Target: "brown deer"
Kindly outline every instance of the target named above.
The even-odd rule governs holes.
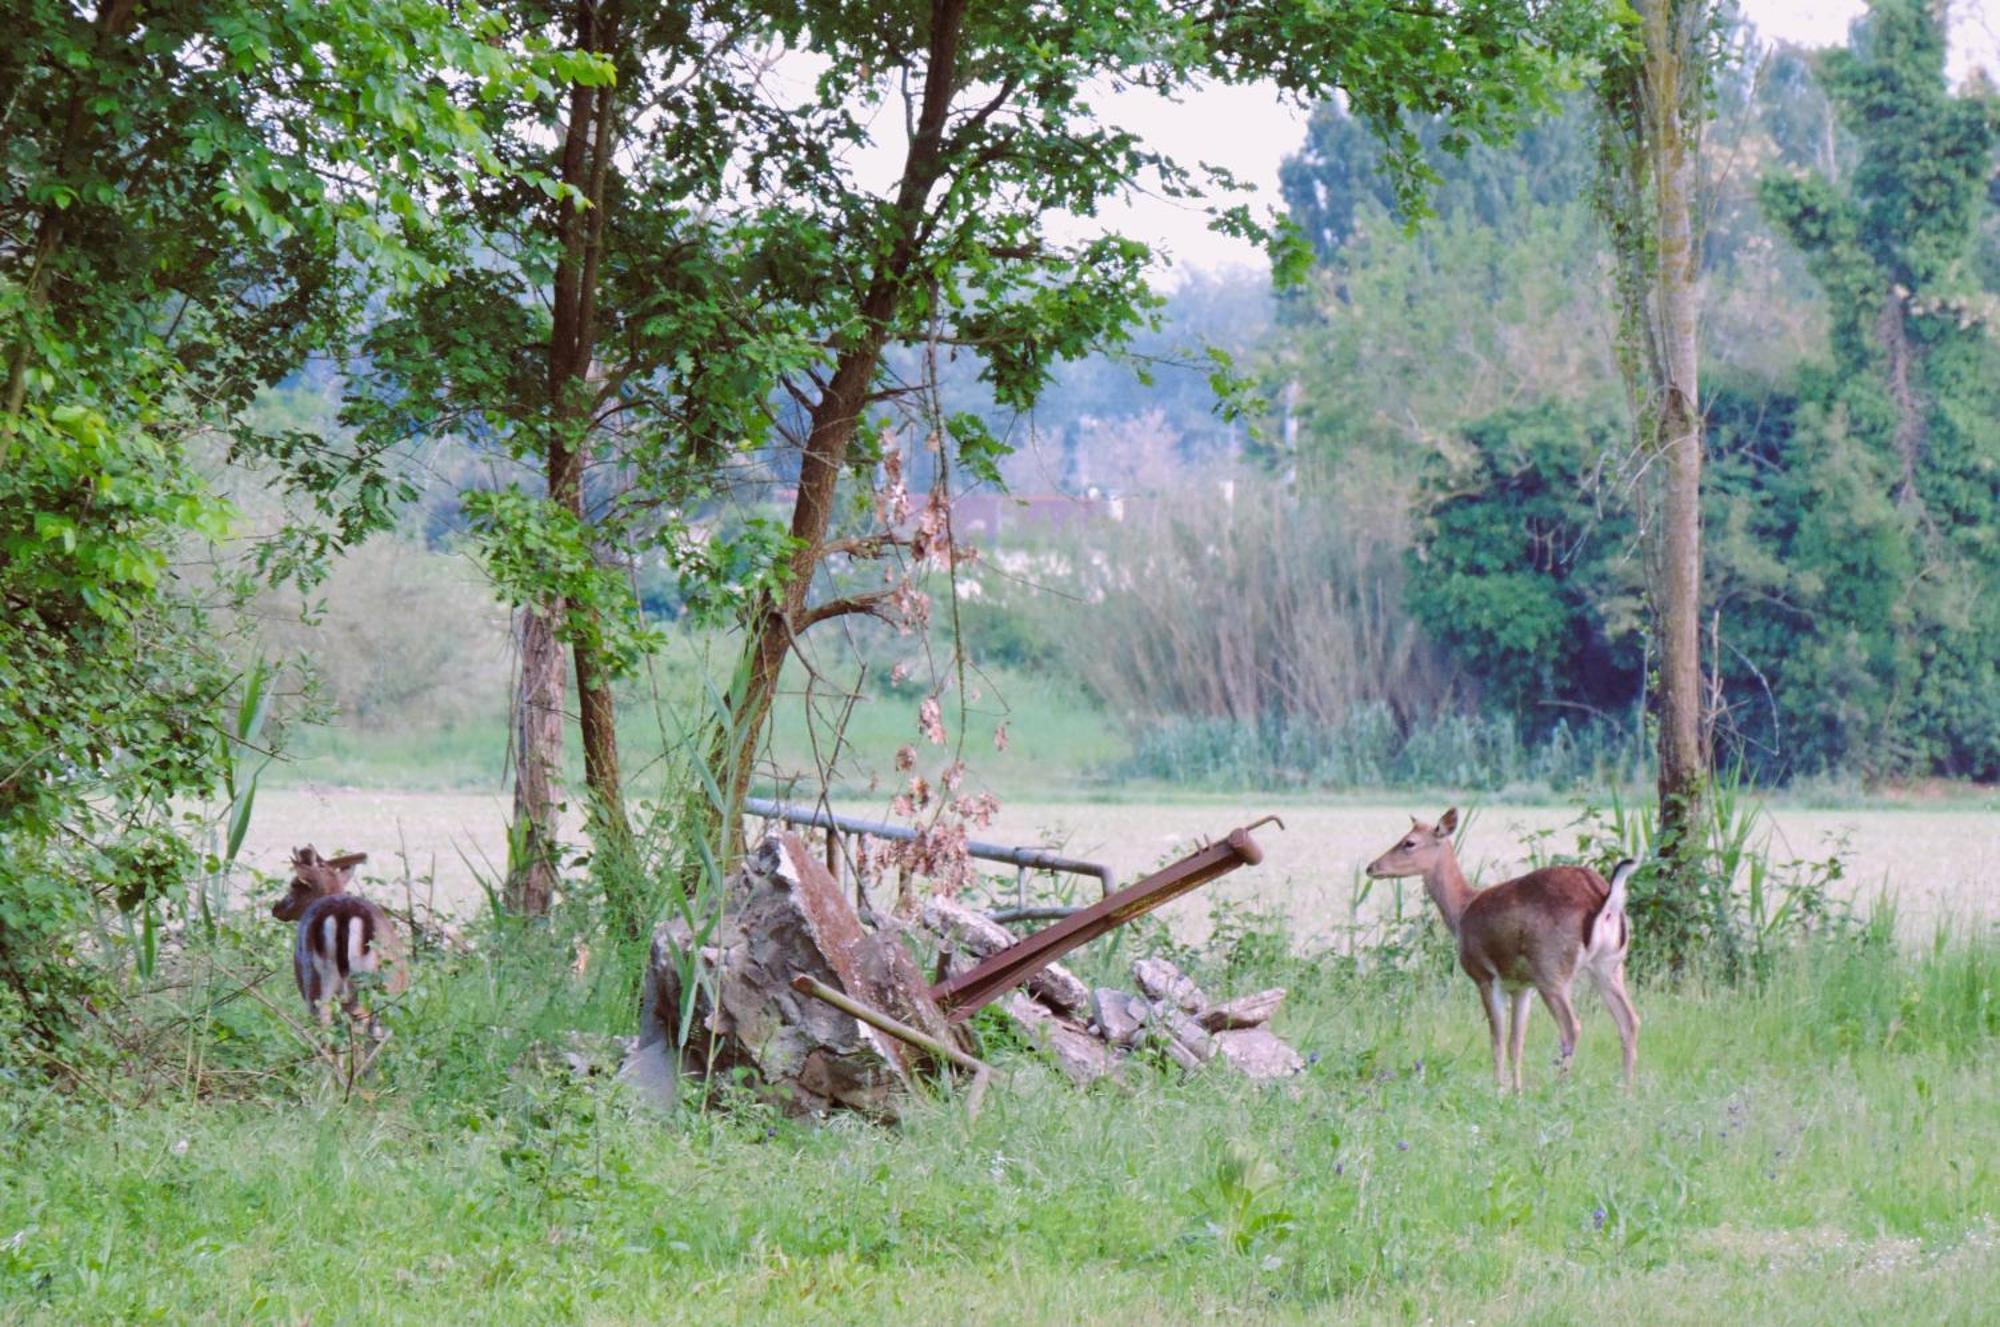
[[[323,860],[311,845],[294,850],[289,892],[272,905],[272,914],[281,921],[297,921],[293,955],[295,975],[301,995],[323,1027],[331,1022],[332,1005],[337,1002],[350,1017],[360,1017],[360,999],[352,977],[359,973],[381,973],[385,989],[395,995],[408,985],[400,936],[386,912],[368,899],[344,892],[366,854],[356,853]],[[381,1025],[370,1015],[369,1032],[380,1039]]]
[[[1530,994],[1538,991],[1559,1029],[1559,1072],[1567,1072],[1581,1028],[1569,994],[1579,971],[1589,972],[1614,1020],[1622,1042],[1625,1084],[1630,1089],[1636,1064],[1639,1018],[1624,985],[1624,965],[1631,932],[1625,912],[1626,884],[1637,864],[1629,859],[1617,863],[1608,882],[1594,870],[1579,866],[1550,866],[1477,892],[1470,887],[1458,865],[1452,841],[1459,820],[1453,807],[1432,827],[1413,819],[1410,833],[1366,868],[1371,879],[1420,876],[1457,942],[1461,967],[1480,989],[1491,1035],[1496,1078],[1503,1093],[1509,1085],[1508,1058],[1511,1041],[1512,1087],[1521,1091],[1523,1050]],[[1511,1038],[1503,1025],[1511,999]]]

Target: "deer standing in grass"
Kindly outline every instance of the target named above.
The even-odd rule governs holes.
[[[382,973],[385,990],[399,994],[408,983],[400,936],[385,910],[365,898],[345,892],[357,865],[366,860],[366,854],[351,854],[323,860],[310,845],[293,852],[290,891],[272,905],[272,914],[281,921],[297,921],[293,958],[298,989],[322,1027],[330,1024],[333,1004],[337,1002],[352,1019],[361,1017],[359,993],[353,979],[359,973]],[[379,1040],[383,1030],[371,1014],[369,1032]]]
[[[1477,892],[1470,887],[1458,865],[1452,841],[1459,820],[1453,807],[1433,827],[1414,820],[1409,834],[1368,866],[1367,875],[1376,879],[1420,876],[1458,945],[1460,965],[1479,988],[1489,1024],[1497,1083],[1507,1090],[1510,1043],[1513,1090],[1522,1090],[1522,1059],[1530,995],[1538,991],[1559,1029],[1559,1072],[1567,1072],[1581,1028],[1569,995],[1578,972],[1589,972],[1616,1024],[1622,1044],[1625,1084],[1630,1089],[1636,1064],[1639,1018],[1624,985],[1624,965],[1631,932],[1625,912],[1627,882],[1637,863],[1625,859],[1614,868],[1609,882],[1589,867],[1553,865]],[[1505,1025],[1511,1001],[1511,1030]]]

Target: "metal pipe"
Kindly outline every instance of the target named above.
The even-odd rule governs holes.
[[[746,813],[808,827],[906,842],[914,839],[918,832],[907,826],[832,813],[819,806],[801,807],[765,798],[745,798],[742,806]],[[1094,876],[1100,880],[1102,897],[1109,898],[1117,889],[1114,871],[1107,865],[1063,856],[1041,847],[1018,847],[970,840],[966,846],[968,854],[976,858],[1053,872]]]
[[[932,986],[928,992],[950,1022],[961,1022],[983,1005],[1023,982],[1069,951],[1242,865],[1255,865],[1262,861],[1262,850],[1247,829],[1238,828],[1221,840],[1189,855],[1112,896],[1024,938],[959,975]]]

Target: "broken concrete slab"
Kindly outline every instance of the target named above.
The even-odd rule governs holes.
[[[1092,994],[1092,1030],[1109,1044],[1128,1049],[1138,1042],[1144,1033],[1150,1014],[1150,1006],[1144,1001],[1115,988],[1098,988]]]
[[[1017,937],[986,915],[948,898],[934,895],[924,903],[919,914],[924,927],[938,937],[946,949],[945,975],[953,977],[1017,943]],[[1090,989],[1065,966],[1053,962],[1027,980],[1026,990],[1053,1008],[1072,1017],[1087,1017],[1090,1009]]]
[[[679,1047],[680,1067],[710,1078],[743,1070],[755,1090],[802,1114],[839,1107],[893,1119],[902,1090],[918,1075],[937,1072],[930,1056],[792,988],[793,977],[806,974],[950,1045],[962,1044],[925,993],[926,983],[907,950],[893,938],[865,932],[840,886],[794,835],[768,837],[754,849],[731,879],[716,942],[698,948],[685,922],[674,920],[657,929],[645,981],[639,1051],[658,1045]],[[628,1063],[629,1077],[662,1078],[657,1064],[640,1064],[637,1053]],[[681,1046],[682,1011],[690,977],[692,1006],[685,1046]]]
[[[1082,1086],[1113,1073],[1119,1061],[1111,1048],[1077,1024],[1056,1015],[1024,992],[1016,990],[995,1003],[1020,1026],[1028,1040],[1050,1053],[1060,1070],[1075,1084]]]

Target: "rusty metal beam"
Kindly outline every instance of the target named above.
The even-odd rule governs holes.
[[[931,987],[928,993],[952,1023],[962,1021],[982,1006],[1020,984],[1069,951],[1243,865],[1255,865],[1262,861],[1262,851],[1249,832],[1258,823],[1234,830],[1222,840],[1200,850],[1089,907],[1081,909],[1056,924],[1028,936],[962,974]]]

